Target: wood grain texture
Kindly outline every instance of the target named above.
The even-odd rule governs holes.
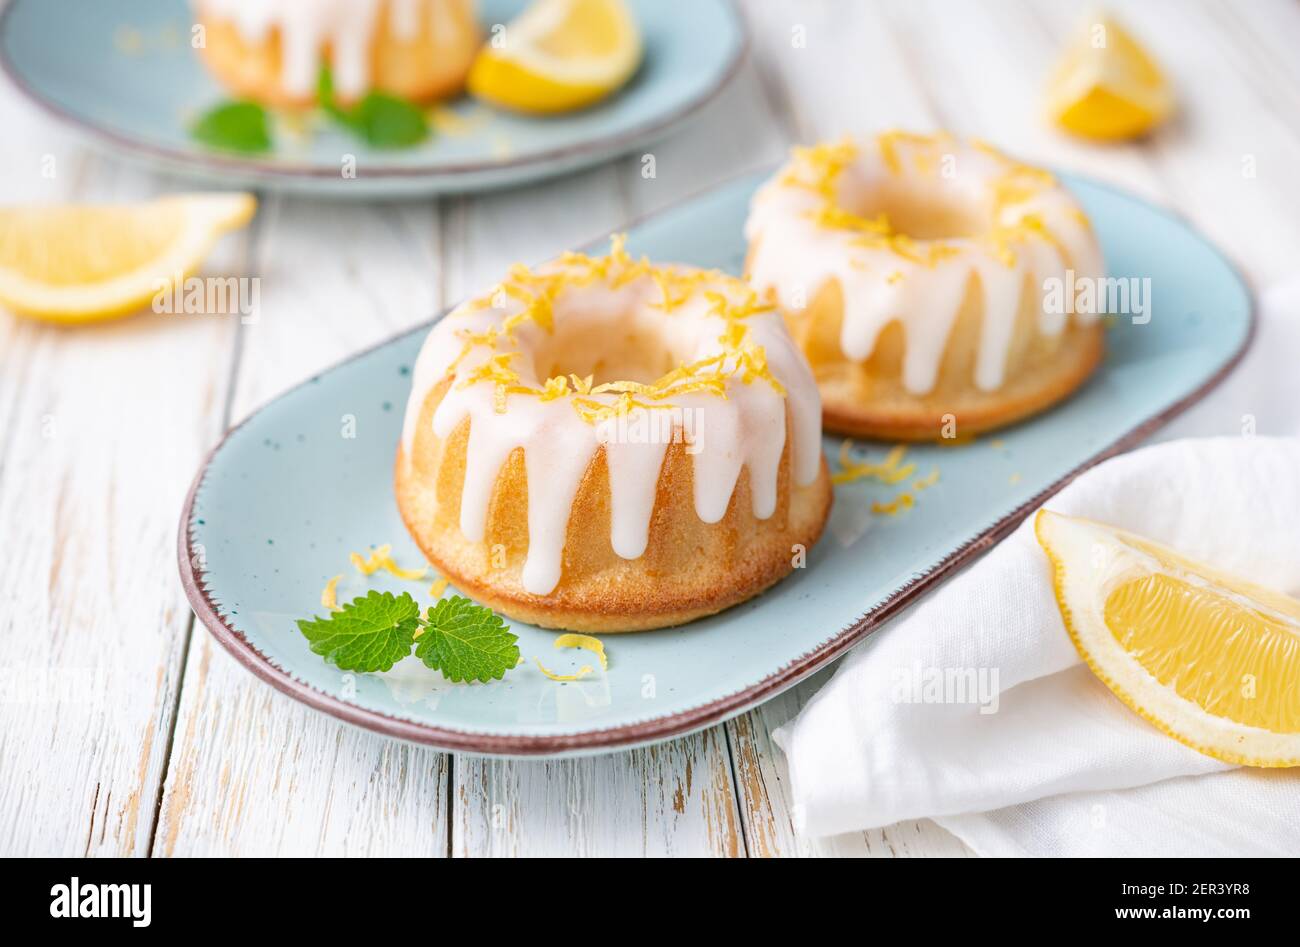
[[[232,327],[225,317],[150,314],[102,326],[70,329],[23,321],[0,312],[0,641],[5,656],[0,664],[0,855],[142,855],[148,847],[173,718],[190,612],[175,579],[172,548],[176,513],[195,465],[219,428]],[[28,108],[7,88],[0,96],[0,125],[6,129],[0,152],[0,202],[127,200],[154,193],[153,179],[88,154]],[[235,237],[208,266],[211,273],[242,268],[242,241]]]
[[[814,694],[825,674],[720,727],[651,749],[565,762],[486,761],[397,744],[313,713],[255,681],[193,624],[172,564],[174,520],[189,478],[221,430],[297,381],[495,281],[510,262],[537,262],[748,169],[773,164],[791,143],[898,127],[976,134],[1028,159],[1090,174],[1178,210],[1226,250],[1258,287],[1294,273],[1300,241],[1300,58],[1300,3],[1256,0],[1248,4],[1147,0],[1119,11],[1172,75],[1182,107],[1177,120],[1144,143],[1099,147],[1068,139],[1041,120],[1042,83],[1061,44],[1092,7],[1090,0],[862,0],[742,0],[755,51],[734,86],[680,133],[625,159],[538,186],[475,197],[382,204],[326,204],[298,198],[270,198],[250,231],[224,242],[208,271],[262,277],[262,309],[253,326],[229,317],[149,315],[100,327],[66,331],[0,316],[0,676],[0,855],[101,854],[717,855],[732,856],[960,855],[967,849],[931,822],[913,822],[826,840],[801,836],[783,757],[770,736]],[[131,199],[176,190],[177,183],[89,153],[0,84],[0,202]]]
[[[447,757],[432,750],[404,745],[355,729],[294,703],[247,674],[199,628],[186,665],[175,738],[153,851],[157,855],[445,855],[447,851]],[[439,216],[435,202],[348,208],[289,198],[272,198],[262,208],[255,270],[261,279],[261,310],[255,323],[242,325],[228,421],[234,423],[290,386],[354,352],[430,317],[439,303]]]

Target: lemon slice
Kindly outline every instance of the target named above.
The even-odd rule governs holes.
[[[1300,601],[1189,560],[1170,549],[1117,529],[1043,510],[1036,516],[1036,534],[1053,565],[1056,597],[1069,634],[1088,665],[1128,706],[1171,736],[1201,752],[1228,762],[1257,766],[1300,766]]]
[[[581,108],[600,100],[622,86],[634,73],[641,59],[642,47],[636,23],[623,0],[538,0],[490,40],[476,57],[466,83],[471,94],[505,108],[532,113],[555,113]]]
[[[196,270],[220,234],[248,223],[257,206],[252,194],[182,194],[145,204],[105,206],[40,206],[0,209],[0,304],[24,315],[60,322],[85,322],[126,314],[142,308],[160,292]]]
[[[1048,90],[1048,110],[1054,121],[1067,131],[1086,138],[1104,141],[1126,140],[1147,133],[1164,120],[1172,110],[1172,98],[1168,84],[1158,65],[1139,43],[1112,18],[1101,16],[1088,23],[1067,49],[1049,81]]]

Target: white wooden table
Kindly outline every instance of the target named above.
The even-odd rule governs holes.
[[[396,854],[411,855],[652,855],[963,854],[962,844],[929,822],[908,823],[849,837],[812,840],[795,832],[784,763],[769,734],[814,693],[824,674],[753,712],[698,735],[649,749],[571,762],[491,762],[404,745],[345,726],[285,699],[237,667],[195,622],[181,591],[173,558],[178,511],[192,473],[224,429],[302,378],[493,282],[511,261],[538,261],[746,169],[777,161],[790,143],[896,126],[980,135],[1024,156],[1109,179],[1184,214],[1221,245],[1258,288],[1300,269],[1300,6],[1292,0],[1125,3],[1124,16],[1176,78],[1184,113],[1178,123],[1144,145],[1097,148],[1071,143],[1044,126],[1039,113],[1042,77],[1085,6],[1064,0],[749,1],[743,7],[754,36],[753,55],[736,84],[685,132],[654,147],[657,177],[642,178],[640,155],[535,188],[485,196],[376,205],[338,205],[266,194],[253,227],[224,244],[208,271],[262,277],[262,317],[254,326],[229,316],[148,315],[99,327],[66,331],[0,316],[0,819],[0,855]],[[0,201],[130,200],[186,187],[86,150],[1,85]]]

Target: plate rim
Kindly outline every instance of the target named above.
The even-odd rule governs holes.
[[[415,721],[363,707],[321,691],[273,663],[242,633],[226,621],[202,583],[204,572],[196,570],[191,531],[194,503],[216,457],[232,436],[283,398],[310,385],[320,377],[410,335],[426,330],[455,307],[448,307],[428,321],[403,330],[336,361],[276,395],[226,430],[204,457],[189,488],[181,512],[177,540],[178,567],[185,595],[196,617],[237,662],[282,693],[343,722],[389,737],[452,752],[515,758],[541,758],[618,751],[681,737],[729,719],[774,697],[832,663],[906,607],[1013,532],[1029,514],[1087,470],[1134,447],[1204,397],[1238,365],[1254,341],[1258,326],[1257,292],[1236,262],[1180,212],[1154,203],[1133,192],[1087,175],[1069,175],[1094,187],[1132,201],[1185,228],[1221,259],[1247,298],[1246,331],[1238,347],[1221,366],[1184,397],[1145,419],[962,544],[925,572],[913,575],[887,597],[830,637],[749,686],[696,706],[630,723],[563,734],[487,734]],[[767,169],[748,169],[623,224],[618,230],[632,229]]]
[[[526,156],[500,161],[476,161],[451,164],[432,170],[429,166],[393,167],[366,170],[364,178],[371,181],[421,181],[455,183],[457,178],[476,175],[502,175],[506,180],[491,182],[498,186],[509,186],[511,172],[534,171],[537,175],[519,179],[522,183],[579,169],[586,158],[593,164],[657,137],[701,111],[731,85],[750,56],[753,43],[749,27],[735,0],[714,0],[726,10],[736,28],[739,41],[716,83],[671,111],[616,134],[610,134]],[[25,99],[47,115],[99,144],[140,159],[164,165],[178,171],[213,176],[252,176],[274,185],[317,183],[338,178],[338,169],[306,164],[289,164],[211,152],[190,152],[124,134],[107,125],[84,118],[44,95],[25,80],[0,42],[0,70]],[[0,0],[0,41],[5,36],[11,12],[22,3],[32,3],[38,0]],[[468,187],[466,193],[490,186]]]

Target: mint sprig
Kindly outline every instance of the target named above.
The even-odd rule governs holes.
[[[517,636],[510,633],[500,617],[488,609],[460,596],[439,600],[429,611],[417,637],[416,656],[430,668],[439,670],[448,679],[454,682],[477,680],[484,683],[493,679],[501,679],[506,672],[517,665],[520,655]]]
[[[322,109],[344,128],[371,146],[379,149],[408,147],[420,143],[428,137],[430,129],[424,112],[411,102],[378,91],[370,91],[357,103],[349,107],[342,106],[335,99],[332,75],[326,66],[321,71],[318,82],[318,100]]]
[[[196,140],[215,149],[252,154],[260,154],[270,151],[273,145],[269,119],[265,109],[256,103],[239,101],[219,104],[202,115],[190,130]]]
[[[413,647],[420,660],[452,682],[499,680],[519,662],[518,639],[492,610],[459,596],[441,600],[422,617],[419,606],[408,592],[397,596],[374,590],[348,603],[330,617],[297,621],[312,651],[335,663],[341,669],[367,672],[388,671],[398,661],[410,655]]]
[[[340,669],[370,672],[390,670],[395,663],[410,654],[420,622],[420,608],[407,592],[395,597],[392,593],[373,591],[344,605],[340,611],[324,619],[299,620],[296,624],[310,643],[311,650],[336,664]]]

